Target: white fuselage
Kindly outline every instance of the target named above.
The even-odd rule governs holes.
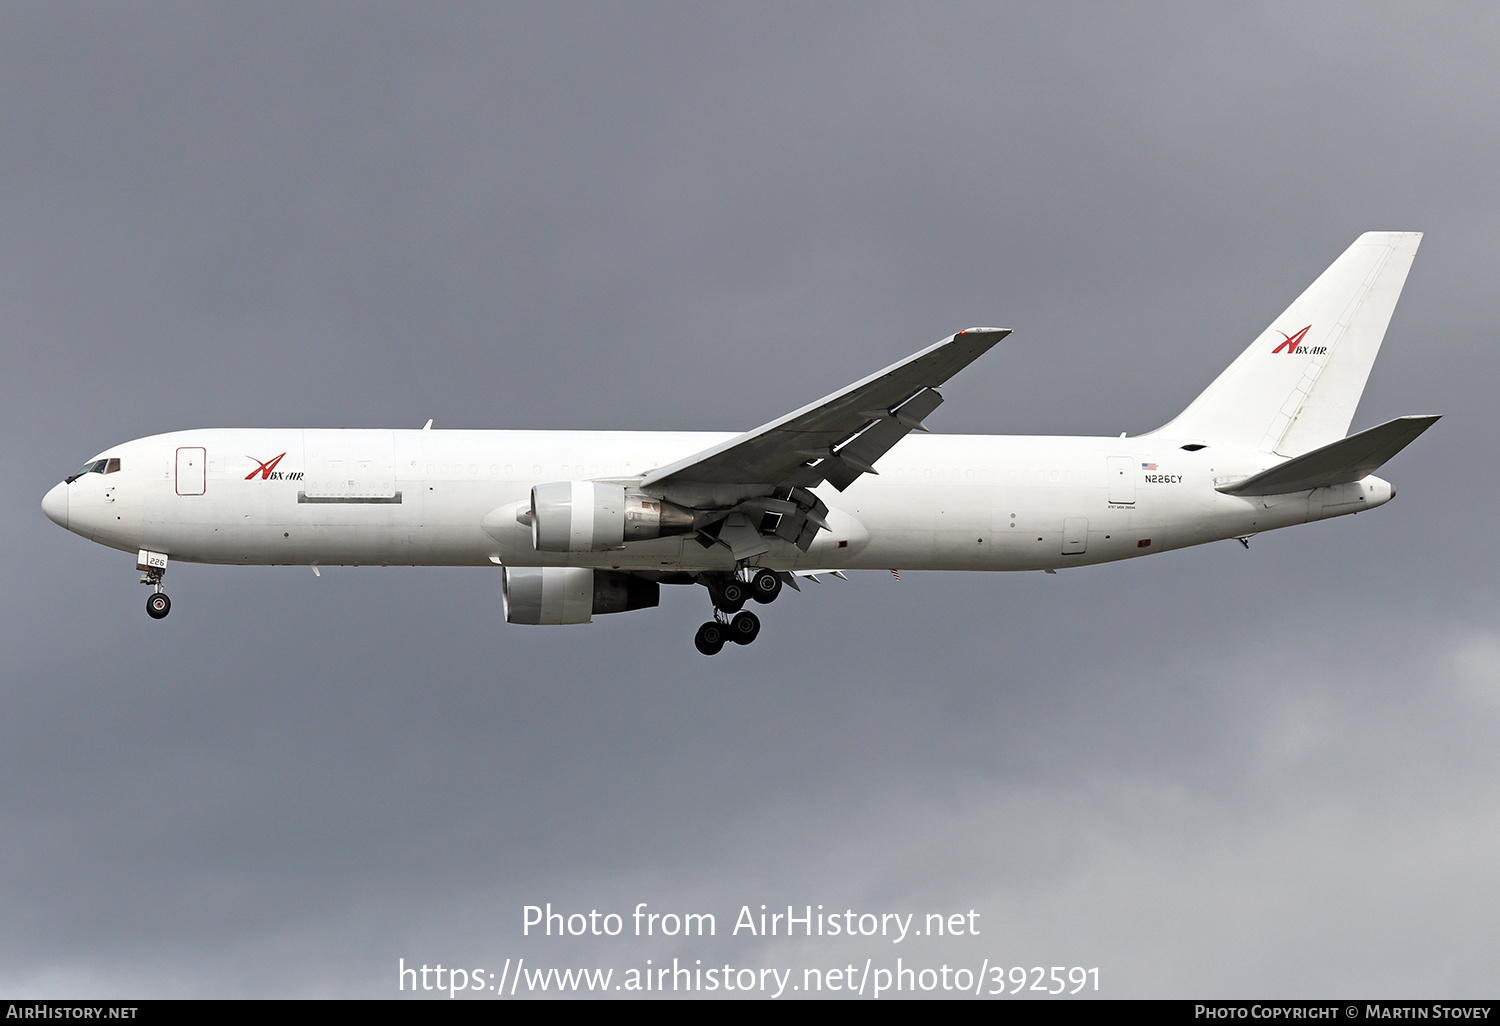
[[[152,436],[113,447],[100,456],[120,460],[118,472],[85,474],[48,494],[47,513],[75,533],[123,551],[152,550],[179,561],[233,564],[587,566],[669,571],[733,570],[734,558],[722,543],[706,547],[691,535],[638,542],[603,552],[537,552],[528,526],[515,516],[528,508],[531,487],[549,482],[638,476],[734,437],[727,433],[648,432],[204,429]],[[1381,505],[1392,496],[1390,484],[1372,476],[1354,484],[1274,496],[1236,497],[1214,489],[1281,462],[1275,455],[1210,446],[1190,451],[1171,438],[915,435],[898,442],[878,463],[879,476],[865,475],[842,493],[826,485],[815,490],[830,508],[829,525],[805,552],[779,538],[751,562],[775,569],[1038,570],[1093,564],[1246,535]]]

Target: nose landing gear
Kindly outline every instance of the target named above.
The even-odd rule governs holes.
[[[162,619],[170,613],[171,601],[163,590],[162,579],[167,567],[168,558],[166,554],[140,550],[138,554],[137,569],[143,572],[140,583],[154,587],[154,592],[148,597],[146,608],[148,615],[154,619]]]

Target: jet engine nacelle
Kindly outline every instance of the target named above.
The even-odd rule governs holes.
[[[520,568],[505,567],[502,585],[507,623],[551,625],[589,623],[594,615],[654,607],[659,604],[660,584],[629,573],[568,567]]]
[[[600,551],[619,547],[626,542],[692,532],[693,511],[656,498],[627,492],[621,485],[589,481],[569,481],[539,485],[532,488],[531,523],[534,547],[539,551],[556,552]]]

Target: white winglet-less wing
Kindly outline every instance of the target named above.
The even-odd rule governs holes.
[[[925,421],[943,401],[938,388],[1009,334],[1005,329],[969,328],[830,395],[746,433],[465,431],[210,429],[159,435],[113,446],[47,493],[45,515],[69,530],[136,556],[153,618],[171,610],[161,582],[170,560],[233,564],[499,565],[507,620],[519,624],[586,623],[595,615],[655,606],[662,584],[703,584],[716,612],[694,639],[705,655],[755,640],[761,624],[746,602],[769,603],[800,578],[852,569],[1043,570],[1048,572],[1252,534],[1379,506],[1394,492],[1373,473],[1438,418],[1406,417],[1345,437],[1420,239],[1417,233],[1375,232],[1362,236],[1176,419],[1139,437],[946,436],[926,433]]]

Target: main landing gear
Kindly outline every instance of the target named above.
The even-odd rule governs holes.
[[[139,583],[152,586],[154,590],[146,601],[146,611],[151,618],[159,620],[167,616],[171,607],[170,599],[163,590],[162,579],[166,570],[168,557],[164,554],[141,550],[138,555],[137,569],[144,572]]]
[[[701,581],[708,589],[715,608],[715,619],[701,625],[694,638],[695,647],[704,655],[716,655],[729,642],[746,646],[758,637],[761,627],[760,618],[742,607],[751,599],[763,604],[773,601],[780,593],[783,582],[778,572],[762,568],[757,570],[746,580],[740,573],[706,576]]]

